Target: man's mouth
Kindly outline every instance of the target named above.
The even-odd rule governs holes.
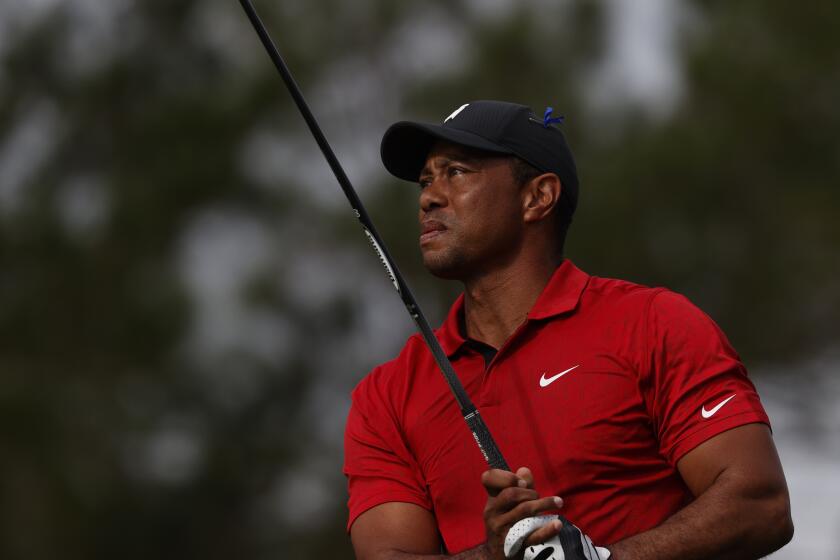
[[[447,228],[442,223],[435,220],[426,220],[421,223],[421,231],[419,239],[421,245],[429,241],[445,232]]]

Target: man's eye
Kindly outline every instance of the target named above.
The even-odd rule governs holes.
[[[419,182],[419,186],[421,190],[425,188],[431,184],[431,180],[429,179],[421,179]]]
[[[464,173],[464,170],[458,167],[449,167],[448,172],[449,176],[459,175]]]

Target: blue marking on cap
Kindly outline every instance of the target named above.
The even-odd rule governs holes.
[[[553,111],[553,107],[548,106],[545,111],[543,121],[543,126],[546,128],[555,123],[560,124],[564,122],[564,116],[550,117]]]

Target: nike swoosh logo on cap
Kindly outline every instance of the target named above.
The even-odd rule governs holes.
[[[540,387],[546,387],[556,380],[568,373],[577,368],[580,364],[574,366],[549,378],[545,378],[545,373],[543,373],[540,379]]]
[[[737,395],[733,394],[719,403],[710,410],[706,410],[704,405],[701,409],[701,414],[704,419],[708,419],[714,415],[726,404]]]
[[[453,119],[466,108],[469,104],[470,103],[466,103],[461,106],[457,109],[452,112],[444,121],[444,123],[448,122],[448,121]]]

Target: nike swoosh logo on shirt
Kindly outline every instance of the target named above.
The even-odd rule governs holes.
[[[704,405],[701,409],[701,414],[704,419],[708,419],[718,412],[723,406],[737,395],[733,394],[719,403],[710,410],[706,410]]]
[[[577,368],[581,364],[578,364],[553,376],[549,378],[545,378],[545,373],[543,373],[540,379],[540,387],[546,387],[556,380],[568,373]]]

